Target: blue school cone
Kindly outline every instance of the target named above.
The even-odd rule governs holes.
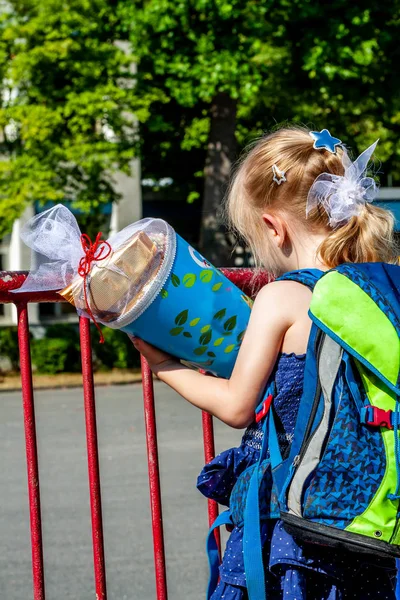
[[[139,309],[135,307],[112,324],[108,325],[139,337],[159,348],[175,356],[196,368],[203,369],[220,377],[229,378],[233,369],[242,340],[249,320],[252,301],[184,240],[165,222],[162,222],[167,228],[169,238],[162,268],[154,283],[147,293],[148,301],[144,297]],[[151,239],[151,231],[147,219],[146,231]],[[155,219],[158,228],[161,220]]]

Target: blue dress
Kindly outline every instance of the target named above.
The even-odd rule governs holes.
[[[268,600],[342,600],[346,599],[367,600],[395,600],[396,573],[394,560],[374,557],[373,564],[369,564],[370,557],[331,548],[318,547],[297,541],[286,532],[280,520],[270,520],[262,523],[262,536],[266,586]],[[258,460],[263,435],[262,424],[253,423],[247,428],[239,447],[223,452],[204,468],[198,478],[197,488],[207,497],[228,506],[231,492],[240,474]],[[274,402],[279,442],[282,456],[289,452],[303,388],[305,355],[281,354],[277,361],[273,375],[277,391]],[[246,583],[243,556],[243,528],[236,525],[229,536],[220,570],[220,580],[211,600],[247,600]]]

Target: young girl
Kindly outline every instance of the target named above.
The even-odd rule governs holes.
[[[339,140],[324,130],[318,133],[301,128],[283,128],[263,138],[252,147],[236,171],[227,200],[227,212],[230,223],[249,245],[258,264],[278,276],[293,270],[312,270],[313,275],[346,262],[396,262],[392,215],[368,202],[370,190],[346,185],[345,168],[350,162]],[[229,504],[229,495],[240,474],[258,459],[262,438],[261,424],[254,423],[254,412],[268,381],[274,380],[277,392],[274,402],[281,453],[288,453],[302,392],[306,349],[311,326],[308,311],[311,298],[311,290],[298,282],[279,280],[264,287],[256,298],[248,327],[231,378],[227,380],[202,375],[183,366],[176,360],[136,338],[133,344],[147,359],[154,373],[195,406],[210,413],[234,428],[247,428],[240,447],[226,451],[205,467],[199,478],[198,486],[204,494],[224,504]],[[284,529],[280,520],[269,520],[262,527],[262,534],[268,598],[290,600],[394,599],[395,560],[375,558],[371,567],[367,558],[347,552],[321,548],[296,541]],[[246,600],[247,596],[242,551],[243,529],[236,525],[228,541],[220,571],[220,580],[211,600]],[[331,183],[329,194],[313,195],[315,179]]]

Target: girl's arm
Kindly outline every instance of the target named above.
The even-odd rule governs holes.
[[[232,427],[243,428],[252,422],[255,409],[276,361],[284,336],[296,319],[296,314],[294,298],[299,289],[299,284],[285,281],[268,284],[259,293],[255,301],[247,330],[240,348],[233,372],[229,380],[201,374],[182,365],[174,359],[138,338],[134,338],[134,345],[145,357],[154,373],[188,401],[199,408],[212,414]]]

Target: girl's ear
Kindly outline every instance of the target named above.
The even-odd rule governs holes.
[[[269,236],[278,248],[283,248],[288,237],[288,233],[286,225],[284,221],[279,216],[268,213],[265,213],[261,216],[264,222],[268,229]]]

